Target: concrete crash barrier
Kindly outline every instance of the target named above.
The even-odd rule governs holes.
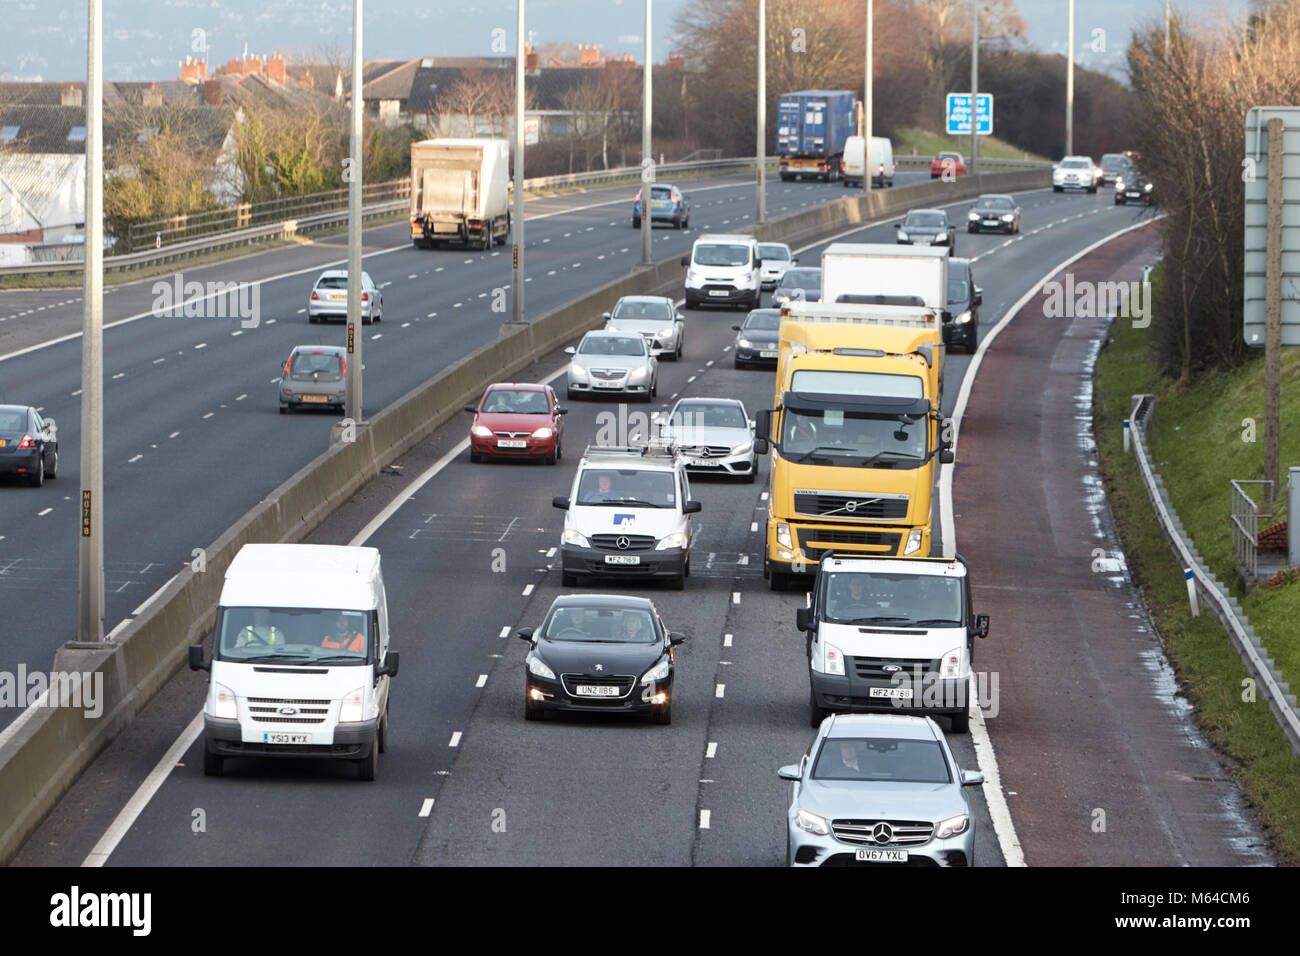
[[[601,315],[623,294],[680,295],[683,270],[676,257],[622,277],[521,327],[505,325],[499,338],[458,360],[366,422],[358,424],[350,442],[337,425],[330,448],[283,483],[204,550],[204,570],[185,568],[151,599],[143,613],[116,629],[113,641],[102,645],[65,644],[56,654],[54,671],[86,672],[102,689],[98,715],[89,716],[84,707],[30,706],[0,736],[0,861],[7,862],[92,760],[186,661],[188,645],[205,642],[211,631],[225,571],[244,543],[300,541],[390,462],[452,419],[493,381],[508,380],[534,362],[602,324]],[[912,208],[971,198],[986,192],[1010,192],[1050,186],[1049,169],[997,173],[870,191],[775,219],[748,230],[764,241],[779,241],[797,246],[852,227],[899,215]]]

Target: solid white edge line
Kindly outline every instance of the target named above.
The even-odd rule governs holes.
[[[181,758],[203,731],[203,712],[199,711],[151,772],[134,793],[81,865],[85,867],[102,867]]]
[[[1009,867],[1027,866],[1002,787],[997,761],[981,706],[973,708],[970,732],[979,768],[986,778],[982,788],[1004,862]],[[956,455],[961,423],[977,372],[990,343],[1041,290],[1042,286],[1055,275],[1098,248],[1129,232],[1150,226],[1165,216],[1161,214],[1149,220],[1129,226],[1110,234],[1063,261],[1044,274],[1004,315],[982,340],[968,366],[951,416],[953,432],[953,450]],[[953,516],[952,487],[955,464],[942,465],[939,485],[941,528],[945,557],[953,557],[956,552],[955,524]],[[971,694],[976,693],[976,682],[973,674],[971,680]]]
[[[421,817],[428,817],[430,814],[434,805],[435,798],[424,798],[418,816]]]

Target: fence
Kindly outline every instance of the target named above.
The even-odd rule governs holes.
[[[1231,517],[1233,544],[1237,566],[1248,571],[1252,580],[1258,576],[1258,523],[1260,518],[1271,519],[1274,489],[1272,480],[1231,480]],[[1262,514],[1257,504],[1247,493],[1245,485],[1260,485],[1266,487],[1270,511]]]

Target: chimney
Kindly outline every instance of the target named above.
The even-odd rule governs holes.
[[[220,105],[223,95],[222,85],[220,79],[209,79],[204,82],[204,101],[206,105],[213,107]]]
[[[183,82],[194,85],[204,82],[207,78],[207,67],[206,58],[195,60],[187,56],[185,63],[180,66],[180,74],[179,79]]]
[[[593,44],[580,44],[580,60],[579,65],[584,67],[600,65],[600,58],[597,45]]]
[[[285,61],[281,55],[275,54],[267,61],[266,68],[267,77],[271,81],[282,86],[285,84],[286,76],[286,65]]]
[[[539,55],[531,45],[527,45],[525,52],[525,64],[526,72],[531,73],[537,73],[539,66]]]
[[[66,90],[62,91],[61,96],[61,105],[78,107],[83,106],[82,91],[73,84],[69,84]]]
[[[671,68],[684,68],[684,55],[680,53],[673,53],[668,56],[666,65]]]

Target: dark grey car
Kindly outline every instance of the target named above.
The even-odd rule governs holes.
[[[751,310],[742,325],[731,326],[737,333],[734,345],[734,367],[739,368],[759,364],[773,366],[777,365],[780,321],[780,310],[775,308]]]
[[[285,414],[292,409],[310,407],[324,407],[342,411],[346,400],[346,349],[340,346],[302,345],[294,348],[284,366],[279,387],[279,412]]]
[[[58,464],[57,426],[53,419],[44,419],[34,407],[18,405],[0,405],[0,474],[12,474],[24,479],[32,486],[40,487],[46,478],[55,478]]]

